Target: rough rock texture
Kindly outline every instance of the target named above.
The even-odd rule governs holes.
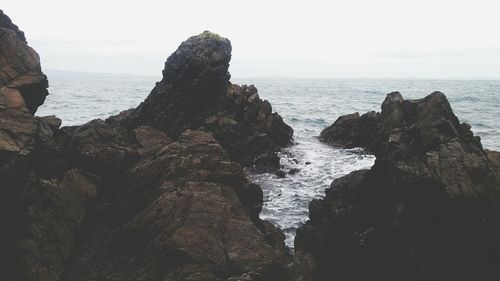
[[[496,177],[497,181],[500,181],[500,152],[495,151],[485,150],[486,153],[489,161],[493,168],[496,173]]]
[[[268,222],[258,219],[263,200],[261,187],[249,182],[241,166],[231,160],[224,147],[212,136],[244,132],[263,132],[259,125],[271,130],[281,119],[271,114],[269,103],[258,100],[253,87],[221,86],[222,94],[232,93],[233,97],[207,96],[206,104],[211,104],[213,99],[223,101],[228,108],[215,115],[214,122],[220,117],[229,120],[231,102],[244,104],[243,116],[237,117],[239,130],[227,132],[215,124],[212,131],[190,130],[192,119],[162,119],[164,114],[193,112],[190,106],[199,102],[192,94],[214,85],[206,81],[227,81],[226,71],[206,71],[213,56],[204,56],[205,46],[215,46],[213,55],[219,52],[220,43],[228,40],[205,33],[183,44],[181,48],[192,60],[175,52],[169,61],[180,60],[180,64],[167,64],[166,77],[175,72],[176,65],[184,70],[175,83],[176,97],[164,96],[167,101],[158,111],[143,104],[136,112],[157,120],[151,123],[162,130],[147,125],[133,123],[129,111],[104,121],[97,119],[81,126],[59,128],[62,122],[54,116],[34,117],[21,90],[14,88],[0,88],[0,219],[4,227],[0,234],[0,280],[260,280],[307,280],[285,247],[283,233]]]
[[[200,35],[192,37],[181,44],[177,51],[170,56],[166,62],[162,80],[158,83],[146,100],[134,111],[130,113],[129,123],[133,125],[149,125],[165,132],[169,135],[175,137],[182,133],[187,128],[211,132],[216,140],[221,144],[228,153],[231,159],[245,166],[251,166],[256,163],[256,158],[263,154],[272,153],[291,142],[293,131],[282,119],[277,113],[273,113],[270,102],[261,100],[254,86],[244,86],[232,85],[229,81],[230,76],[228,69],[231,56],[231,45],[229,40],[207,31]]]
[[[28,46],[23,32],[15,25],[11,21],[9,17],[4,14],[0,9],[0,87],[6,87],[19,90],[24,99],[26,106],[32,114],[36,112],[37,108],[43,103],[47,94],[48,80],[41,70],[39,56],[32,48]]]
[[[361,147],[372,152],[374,150],[377,142],[377,138],[373,138],[374,136],[378,136],[382,127],[382,122],[380,114],[372,111],[364,114],[361,117],[358,112],[339,117],[331,126],[324,129],[320,134],[320,140],[331,145],[338,146],[345,148],[352,148]]]
[[[313,257],[317,267],[316,280],[497,280],[500,275],[500,214],[499,201],[500,181],[498,175],[498,152],[484,152],[478,137],[474,137],[467,124],[460,124],[443,93],[436,92],[420,100],[404,100],[399,93],[390,93],[382,105],[381,117],[383,129],[370,138],[380,140],[374,149],[377,159],[375,165],[369,170],[357,171],[334,181],[328,190],[324,199],[310,202],[310,221],[298,231],[295,243],[297,252]],[[359,135],[346,134],[355,138]]]
[[[28,46],[22,31],[0,10],[0,221],[3,227],[0,233],[0,280],[12,280],[14,271],[23,270],[30,271],[28,263],[23,267],[19,261],[24,254],[23,247],[43,249],[37,245],[28,245],[29,241],[25,240],[24,235],[30,232],[30,228],[45,214],[37,208],[37,202],[44,200],[50,201],[57,192],[50,188],[48,184],[31,189],[35,180],[30,172],[31,160],[37,145],[51,138],[53,133],[41,118],[32,116],[47,94],[47,81],[40,69],[38,54]],[[46,192],[44,197],[36,197],[42,189]],[[56,237],[64,229],[53,229]],[[73,210],[68,210],[68,216],[72,215]],[[57,241],[64,245],[66,240]],[[74,188],[69,185],[68,189]]]
[[[125,175],[125,183],[117,193],[109,196],[88,222],[90,226],[83,233],[72,260],[66,270],[64,280],[214,280],[249,274],[257,280],[287,279],[287,265],[293,261],[285,252],[282,241],[266,240],[266,229],[264,223],[257,218],[262,204],[262,196],[260,188],[248,182],[241,168],[230,161],[221,146],[208,133],[187,130],[175,141],[164,140],[159,149],[137,162]]]

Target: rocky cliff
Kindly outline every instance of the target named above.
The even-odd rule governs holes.
[[[317,267],[316,280],[497,280],[500,273],[498,265],[500,261],[500,208],[499,203],[500,179],[498,175],[498,153],[483,150],[479,138],[474,136],[469,125],[459,123],[443,93],[436,92],[420,100],[406,100],[398,93],[389,94],[383,104],[381,114],[352,115],[339,118],[334,125],[323,132],[322,138],[337,145],[359,145],[374,151],[377,158],[374,166],[369,170],[357,171],[334,181],[326,192],[324,200],[316,200],[310,203],[310,220],[297,233],[295,244],[298,252],[314,257]]]
[[[23,34],[5,15],[0,14],[0,24],[6,40],[1,40],[0,62],[6,65],[0,91],[0,216],[4,227],[0,235],[0,280],[303,280],[297,265],[284,246],[282,232],[258,217],[262,206],[262,190],[248,181],[241,165],[250,165],[258,155],[273,153],[291,140],[292,131],[272,109],[268,102],[260,100],[254,87],[230,85],[227,71],[231,48],[228,40],[208,32],[192,37],[182,44],[166,61],[163,79],[141,106],[105,120],[94,120],[84,125],[60,128],[61,121],[55,117],[34,117],[33,113],[46,95],[46,81],[35,52],[27,46]],[[245,145],[256,145],[253,149],[245,150]],[[17,62],[25,68],[16,68]]]
[[[24,34],[0,9],[0,86],[18,90],[23,97],[27,109],[32,113],[36,112],[37,108],[43,103],[47,94],[48,81],[46,76],[41,71],[39,55],[32,48],[28,46]]]

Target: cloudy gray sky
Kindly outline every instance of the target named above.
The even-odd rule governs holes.
[[[186,38],[208,29],[231,39],[233,47],[232,76],[240,77],[365,78],[441,78],[500,79],[500,15],[500,0],[423,0],[415,1],[399,0],[285,1],[257,0],[249,1],[231,0],[195,1],[191,0],[165,1],[90,0],[82,1],[54,0],[2,0],[1,7],[27,35],[30,44],[41,54],[43,69],[159,75],[166,57]]]

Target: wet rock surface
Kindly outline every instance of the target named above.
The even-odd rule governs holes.
[[[290,141],[292,131],[271,108],[270,104],[259,99],[255,87],[230,85],[227,70],[231,50],[229,41],[214,34],[205,32],[186,41],[167,61],[164,77],[147,100],[138,108],[104,120],[94,120],[81,126],[60,127],[61,121],[54,116],[34,117],[33,113],[43,101],[43,91],[23,94],[24,85],[7,79],[0,91],[0,217],[6,228],[0,233],[0,280],[304,280],[300,268],[284,246],[284,234],[269,223],[258,218],[262,205],[262,189],[248,181],[241,164],[250,164],[257,155],[273,152]],[[25,43],[21,33],[2,13],[0,20],[1,30]],[[256,144],[256,149],[247,151],[242,148],[249,144]]]
[[[475,137],[467,124],[460,124],[443,93],[436,92],[420,100],[406,100],[398,93],[389,94],[383,104],[381,113],[382,127],[369,138],[377,140],[376,144],[366,144],[375,152],[377,159],[372,169],[354,172],[333,182],[327,191],[324,199],[310,202],[310,221],[298,231],[295,243],[296,250],[302,254],[312,256],[317,266],[316,280],[496,280],[500,273],[497,265],[500,260],[500,217],[499,200],[500,182],[498,176],[498,153],[483,150],[479,138]],[[354,143],[359,135],[343,125],[336,132],[345,143]],[[358,121],[351,121],[350,126],[359,127]],[[356,115],[350,120],[360,120]]]

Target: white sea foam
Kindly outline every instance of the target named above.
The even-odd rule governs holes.
[[[336,149],[323,144],[312,137],[310,141],[300,143],[284,150],[281,154],[281,162],[286,172],[295,169],[300,169],[297,173],[281,178],[271,174],[250,174],[251,180],[260,185],[264,193],[264,204],[261,218],[272,222],[284,231],[286,238],[285,242],[288,247],[293,248],[294,238],[296,229],[308,219],[308,205],[311,200],[323,197],[326,189],[334,179],[345,175],[355,170],[366,169],[372,166],[374,162],[374,156],[361,154],[357,151]]]

